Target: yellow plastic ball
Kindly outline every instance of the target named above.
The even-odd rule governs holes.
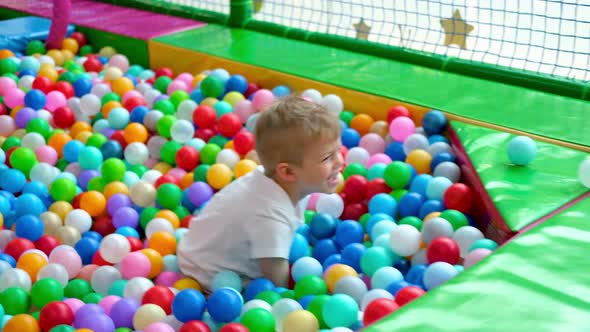
[[[78,54],[77,53],[79,49],[79,45],[77,41],[75,39],[71,38],[65,38],[63,41],[62,45],[62,49],[68,50],[74,54]]]
[[[134,86],[132,81],[127,77],[123,76],[113,80],[111,83],[112,91],[122,97],[123,96],[128,92],[134,89]]]
[[[123,76],[123,72],[117,67],[109,67],[105,69],[104,74],[104,79],[108,81],[113,81]]]
[[[163,162],[159,162],[153,166],[152,169],[156,170],[163,174],[165,174],[172,169],[172,166],[170,164]]]
[[[199,283],[195,280],[191,278],[187,277],[178,280],[174,283],[173,288],[175,288],[179,290],[190,289],[195,289],[201,291],[202,291],[202,289]]]
[[[43,64],[42,63],[38,72],[38,76],[43,76],[48,78],[54,83],[56,82],[58,77],[58,73],[52,64],[46,63]]]
[[[70,131],[70,135],[75,138],[79,134],[83,132],[92,132],[92,127],[89,123],[81,121],[77,121],[71,126]]]
[[[283,322],[283,332],[315,332],[319,331],[319,323],[317,319],[314,314],[309,311],[300,309],[290,312],[286,317]]]
[[[214,164],[208,169],[206,176],[207,181],[211,187],[217,189],[221,189],[227,185],[232,181],[232,171],[227,165],[223,164]]]
[[[57,66],[61,66],[63,65],[65,61],[63,53],[62,54],[61,50],[54,49],[47,51],[47,56],[51,57],[54,61]]]
[[[211,97],[207,97],[201,101],[200,106],[204,106],[204,105],[212,107],[219,101],[218,99]]]
[[[335,264],[328,268],[328,269],[324,274],[324,280],[326,283],[329,292],[333,292],[335,286],[338,281],[344,277],[349,276],[358,277],[358,274],[355,269],[347,265],[343,264]]]
[[[61,220],[65,220],[66,216],[72,211],[74,210],[73,206],[68,202],[64,201],[58,201],[54,203],[49,207],[49,211],[54,213],[58,215]]]
[[[184,190],[191,186],[194,181],[194,173],[192,172],[188,172],[190,173],[186,173],[182,178],[179,183],[180,188]]]
[[[133,185],[130,189],[129,195],[134,204],[143,207],[147,207],[154,203],[156,196],[156,190],[152,184],[143,181],[139,181]]]
[[[70,60],[74,60],[75,56],[75,54],[71,52],[72,51],[66,49],[62,49],[61,51],[64,57],[65,62],[66,61]]]
[[[338,183],[338,184],[336,188],[336,193],[341,193],[344,187],[344,178],[341,172],[337,175]]]
[[[247,159],[243,159],[236,164],[234,168],[234,175],[236,179],[249,173],[255,169],[258,166],[256,162],[252,160]]]
[[[15,130],[13,134],[11,135],[14,137],[20,138],[21,139],[27,134],[26,129],[21,128],[16,130]]]
[[[122,182],[118,181],[114,181],[107,184],[104,188],[103,193],[106,200],[108,201],[109,198],[116,194],[121,194],[128,195],[129,191],[127,186]]]
[[[105,47],[104,47],[99,50],[99,56],[104,56],[109,58],[118,52],[112,47],[108,46],[107,46]]]
[[[163,258],[160,254],[160,253],[153,249],[149,248],[146,248],[139,251],[146,256],[150,262],[151,269],[149,275],[148,273],[148,278],[152,279],[162,272],[163,268]]]
[[[16,267],[26,272],[27,272],[33,283],[37,280],[37,275],[40,269],[45,266],[49,262],[43,256],[38,253],[33,252],[29,252],[20,256],[17,262]]]
[[[418,174],[423,174],[430,173],[431,169],[432,156],[426,151],[421,149],[416,149],[408,154],[406,158],[406,163],[407,163],[413,166]]]
[[[9,319],[4,326],[1,332],[17,332],[15,331],[22,332],[40,332],[41,330],[38,321],[32,316],[28,314],[18,314]]]
[[[2,213],[0,213],[0,229],[2,229],[4,225],[4,218]]]
[[[177,215],[172,211],[164,209],[159,211],[155,214],[154,218],[161,218],[169,221],[171,225],[172,225],[174,229],[178,229],[180,226],[180,221]]]
[[[435,211],[436,212],[432,212],[427,215],[426,216],[423,220],[423,222],[427,222],[429,220],[440,216],[441,214],[441,212]]]
[[[85,132],[80,132],[79,134],[75,136],[75,139],[85,144],[86,144],[87,141],[89,137],[93,135],[93,133],[88,131],[83,131]]]
[[[156,323],[161,321],[166,316],[166,312],[159,306],[155,304],[144,304],[137,310],[133,317],[133,325],[136,330],[142,330],[152,323]]]
[[[231,91],[224,96],[223,101],[225,101],[232,105],[232,107],[236,105],[235,104],[242,100],[246,99],[245,98],[240,92],[235,91]]]
[[[208,76],[205,74],[197,74],[199,75],[195,75],[192,84],[194,89],[195,88],[196,88],[199,83]]]

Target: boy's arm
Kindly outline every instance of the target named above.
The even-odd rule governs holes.
[[[289,275],[289,264],[287,259],[281,258],[259,258],[258,262],[260,269],[264,278],[271,280],[275,286],[280,287],[288,287]]]

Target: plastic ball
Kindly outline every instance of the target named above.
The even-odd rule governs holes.
[[[174,298],[172,305],[172,311],[174,315],[179,321],[184,322],[201,319],[205,310],[206,302],[205,298],[199,291],[192,289],[186,289],[180,291]]]
[[[516,165],[520,166],[524,166],[530,164],[534,159],[536,155],[537,151],[536,142],[527,136],[518,136],[513,138],[512,138],[508,144],[507,151],[508,157],[511,162]]]
[[[59,301],[63,298],[64,294],[64,290],[61,285],[57,280],[50,278],[46,278],[40,280],[36,282],[31,289],[31,298],[32,304],[39,308],[43,309],[45,305],[49,304],[50,302]]]
[[[335,294],[329,299],[325,303],[322,310],[323,318],[327,326],[332,328],[339,327],[349,327],[357,321],[359,306],[350,296],[343,294]]]
[[[433,177],[429,182],[426,189],[426,194],[429,199],[432,199],[442,201],[444,197],[445,192],[453,183],[448,178],[444,177]]]
[[[360,309],[364,312],[369,304],[378,299],[388,299],[393,300],[393,296],[391,293],[384,289],[377,289],[373,288],[366,293],[361,301]]]
[[[354,243],[358,243],[362,242],[364,234],[363,227],[359,222],[352,220],[346,220],[336,226],[335,242],[343,248],[350,244]]]
[[[438,237],[452,237],[454,232],[451,224],[445,219],[438,217],[431,219],[424,223],[422,230],[422,237],[425,243],[429,244]]]
[[[337,282],[341,279],[348,276],[358,277],[358,273],[351,267],[347,265],[341,264],[334,264],[327,269],[324,274],[324,279],[328,288],[328,292],[333,292]]]
[[[391,245],[393,252],[400,256],[410,256],[415,254],[419,250],[421,242],[421,233],[414,227],[410,225],[400,225],[393,229],[390,235],[390,239]]]
[[[395,296],[395,301],[399,306],[403,306],[404,305],[425,294],[425,291],[420,288],[421,287],[413,286],[409,286],[402,288]]]
[[[160,286],[154,286],[145,292],[142,297],[141,304],[147,304],[149,303],[159,305],[168,315],[172,312],[172,304],[175,296],[173,292],[168,287]]]
[[[14,316],[8,320],[4,326],[3,331],[40,332],[39,322],[32,316],[24,313],[20,314]]]
[[[590,188],[590,158],[585,158],[580,164],[578,168],[578,176],[580,180],[580,181],[586,188]]]
[[[147,207],[151,205],[156,199],[156,191],[153,185],[143,181],[139,181],[133,185],[130,189],[129,195],[134,204],[143,207]]]
[[[452,209],[460,211],[464,213],[469,213],[473,204],[474,196],[473,191],[469,187],[462,183],[455,183],[448,187],[443,196],[443,200],[444,204],[448,209]]]
[[[463,266],[467,269],[468,268],[477,263],[483,259],[491,254],[492,252],[491,250],[483,248],[479,248],[469,252],[465,258]]]
[[[427,289],[432,289],[444,283],[452,278],[458,274],[458,272],[453,265],[446,262],[436,262],[429,265],[426,270],[423,277],[424,283]]]
[[[320,213],[325,213],[330,215],[335,218],[340,217],[344,209],[344,203],[341,197],[337,194],[322,194],[319,198],[316,204],[317,212]]]
[[[414,122],[408,117],[403,116],[399,116],[394,119],[390,124],[390,134],[394,140],[402,142],[409,136],[415,132],[416,128]]]
[[[264,309],[260,308],[255,308],[250,310],[243,315],[240,320],[241,323],[248,328],[249,331],[274,332],[275,330],[276,323],[272,313]]]
[[[232,271],[222,271],[217,273],[212,280],[212,284],[211,289],[214,291],[221,288],[230,288],[234,289],[240,293],[242,289],[242,283],[241,279],[238,274]]]
[[[266,89],[263,89],[256,91],[252,100],[252,106],[256,112],[258,112],[262,111],[267,107],[273,102],[275,97],[271,91]]]
[[[231,169],[235,168],[235,167],[240,160],[240,156],[234,151],[230,149],[223,149],[217,154],[216,159],[216,163],[219,164],[223,164],[227,166]]]
[[[427,256],[429,263],[440,262],[445,262],[454,265],[458,263],[460,258],[460,249],[457,243],[453,239],[446,237],[437,237],[430,242],[427,248]]]
[[[41,310],[39,316],[39,325],[43,331],[50,331],[54,327],[60,325],[71,325],[74,320],[74,313],[70,307],[66,303],[60,302],[51,302],[44,306]]]

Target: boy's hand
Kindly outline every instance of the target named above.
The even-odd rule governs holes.
[[[260,269],[264,278],[271,280],[277,287],[288,287],[289,275],[289,265],[288,260],[281,258],[262,258],[258,260]]]

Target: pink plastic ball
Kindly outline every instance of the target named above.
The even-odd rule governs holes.
[[[13,118],[7,115],[0,115],[0,136],[11,136],[14,131],[16,130],[16,124]]]
[[[147,277],[151,270],[151,264],[147,256],[139,252],[131,252],[123,258],[123,259],[120,263],[120,271],[122,275],[125,279],[130,279],[136,277]]]
[[[5,105],[12,109],[13,108],[15,107],[24,105],[24,103],[25,93],[21,90],[17,88],[13,88],[6,91],[5,90],[4,101]]]
[[[147,332],[175,332],[173,328],[169,325],[161,322],[157,322],[149,325],[142,331]]]
[[[464,268],[468,268],[473,265],[477,263],[492,253],[492,251],[488,249],[483,248],[479,248],[474,250],[467,254],[464,261]]]
[[[180,280],[182,277],[181,275],[175,272],[169,271],[165,271],[161,273],[160,273],[156,279],[154,284],[167,287],[172,287],[176,281]]]
[[[93,274],[100,266],[95,264],[91,264],[83,266],[76,277],[76,278],[85,280],[91,283],[91,279]]]
[[[234,107],[234,113],[239,117],[242,122],[242,123],[246,123],[248,119],[254,112],[254,110],[252,106],[252,102],[249,100],[245,99],[236,103]]]
[[[396,118],[391,122],[390,127],[390,134],[394,140],[402,142],[409,136],[415,132],[415,125],[413,121],[407,117],[401,116]]]
[[[48,146],[41,146],[36,149],[35,150],[34,152],[39,162],[44,162],[53,166],[55,166],[57,162],[58,158],[58,154],[57,153],[52,147]]]
[[[261,89],[256,92],[253,98],[252,102],[252,106],[255,111],[258,112],[262,111],[274,101],[274,97],[273,93],[269,90],[265,89]]]
[[[113,305],[121,299],[119,296],[113,295],[108,295],[99,301],[99,305],[104,311],[109,316]]]
[[[186,92],[188,91],[188,87],[185,82],[177,80],[174,80],[168,85],[167,90],[167,94],[170,95],[174,92],[178,90],[181,90]]]
[[[133,98],[139,98],[143,99],[144,98],[142,94],[139,91],[135,90],[130,90],[124,94],[122,98],[122,102],[125,103],[128,99]]]
[[[14,89],[17,87],[16,82],[10,78],[6,77],[0,77],[0,96],[4,96],[7,91]]]
[[[128,72],[129,66],[129,60],[124,55],[118,54],[114,54],[110,59],[108,64],[111,66],[118,67],[124,73]]]
[[[66,269],[68,273],[70,279],[74,278],[80,271],[82,267],[82,261],[80,257],[74,248],[64,245],[62,245],[57,247],[50,253],[49,258],[49,263],[55,263],[63,265]]]
[[[316,210],[316,207],[318,199],[322,196],[321,195],[320,193],[312,193],[310,196],[306,209],[311,210]]]
[[[367,162],[367,168],[369,168],[375,164],[380,163],[386,164],[387,165],[391,163],[392,162],[391,158],[387,155],[383,153],[376,153],[369,158]]]
[[[84,305],[85,303],[82,301],[76,298],[67,298],[69,299],[65,299],[63,302],[69,306],[74,314],[78,311],[78,309]]]
[[[144,163],[144,164],[148,169],[152,169],[158,162],[158,160],[153,158],[148,158]]]
[[[192,85],[194,78],[192,74],[185,72],[186,73],[182,73],[177,76],[176,80],[181,81],[185,83],[187,87],[192,87]]]
[[[383,153],[385,150],[385,143],[383,139],[380,135],[373,133],[368,133],[362,137],[360,141],[359,146],[365,149],[371,155],[378,153]]]
[[[63,93],[59,91],[52,91],[47,94],[46,99],[47,99],[45,108],[50,111],[52,112],[56,109],[58,108],[66,105],[67,100]]]
[[[68,172],[75,175],[77,177],[81,174],[82,170],[82,169],[77,161],[74,163],[68,164],[65,169],[65,172]]]
[[[180,181],[186,174],[187,172],[184,170],[180,168],[174,168],[172,169],[165,174],[168,175],[169,175]]]

